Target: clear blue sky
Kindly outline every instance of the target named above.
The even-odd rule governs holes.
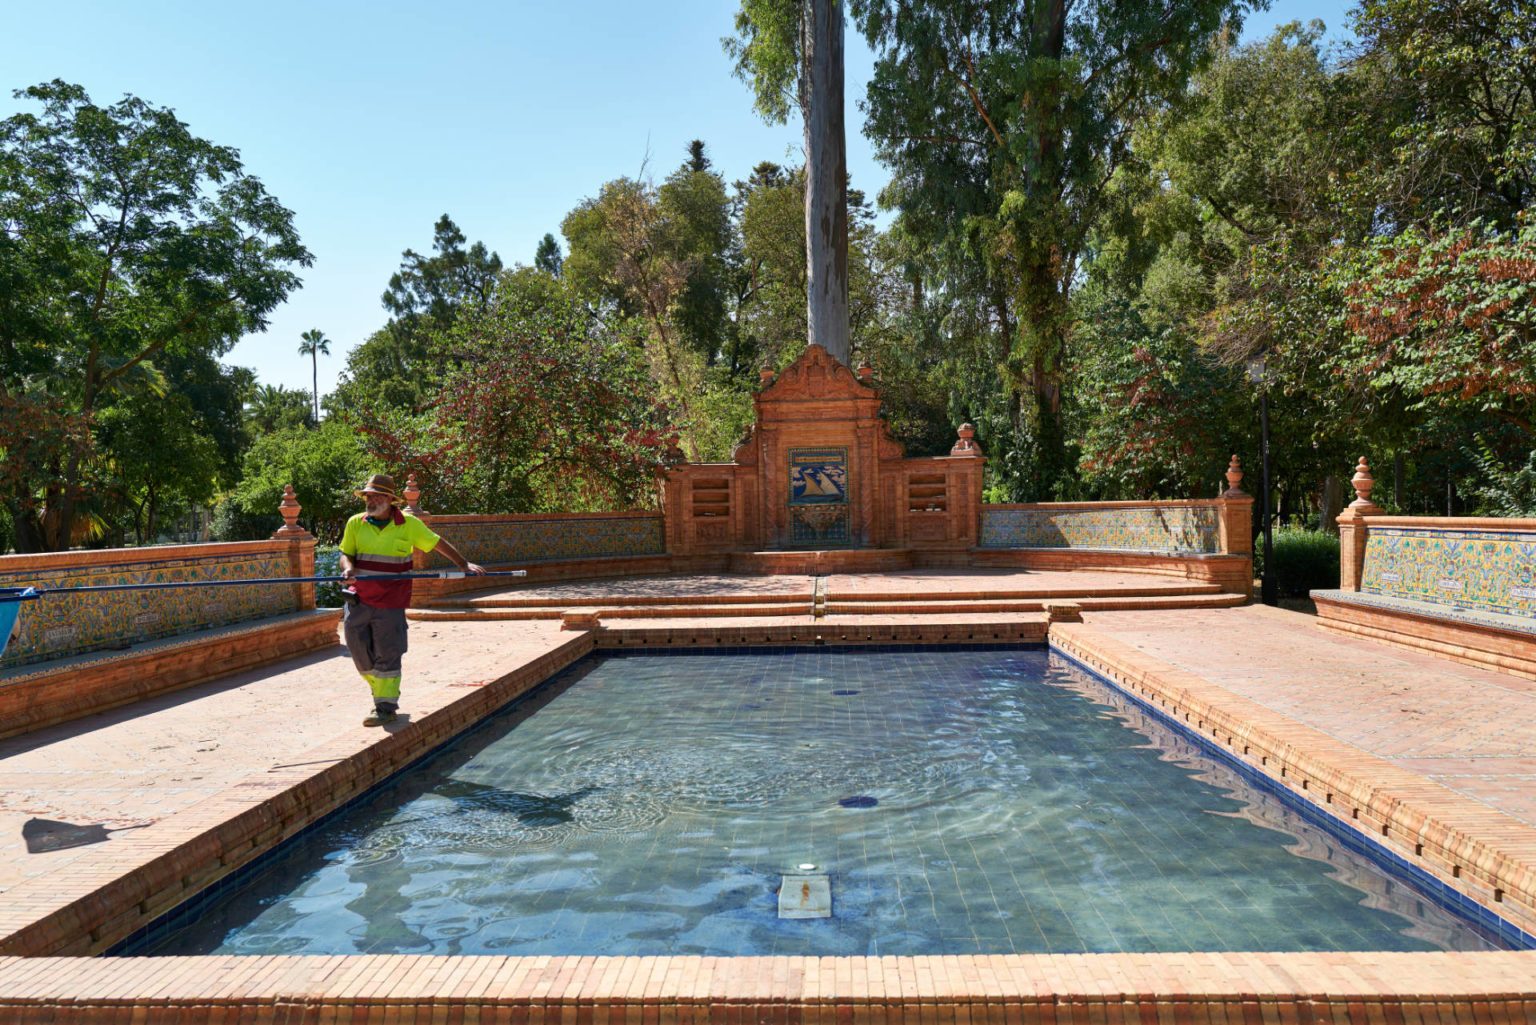
[[[749,90],[733,77],[719,40],[731,33],[736,0],[669,0],[661,3],[450,0],[435,4],[274,1],[259,5],[158,0],[77,0],[64,9],[41,3],[9,4],[0,90],[0,118],[24,108],[9,92],[56,77],[83,85],[98,104],[130,93],[173,110],[198,136],[239,149],[245,166],[291,211],[316,264],[304,273],[304,287],[272,316],[269,331],[244,338],[225,361],[255,368],[260,382],[310,389],[311,361],[296,354],[301,332],[318,327],[332,340],[332,354],[319,363],[321,392],[331,390],[350,350],[386,321],[378,299],[405,249],[429,250],[433,222],[449,212],[470,240],[484,240],[508,264],[531,261],[539,239],[606,180],[650,171],[658,180],[682,162],[689,139],[703,138],[715,167],[729,181],[744,178],[760,160],[800,163],[800,126],[767,126],[751,111]],[[855,32],[848,32],[849,169],[854,186],[874,195],[887,179],[861,135],[862,117],[852,105],[862,97],[872,58]],[[1347,37],[1344,0],[1276,0],[1270,10],[1249,16],[1243,38],[1265,36],[1280,22],[1321,18],[1334,39]]]

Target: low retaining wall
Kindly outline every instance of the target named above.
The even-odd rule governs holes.
[[[52,595],[24,605],[15,636],[0,659],[0,670],[125,646],[211,628],[282,615],[316,607],[313,585],[256,585]],[[0,587],[35,586],[42,590],[71,587],[313,575],[314,539],[305,540],[277,540],[96,550],[0,557]]]
[[[314,584],[246,585],[53,594],[23,603],[14,636],[0,662],[0,738],[27,732],[336,644],[337,610],[316,610]],[[275,540],[84,551],[0,557],[0,585],[54,588],[306,576],[313,575],[315,540],[302,532]]]
[[[1215,554],[1221,551],[1221,501],[1171,501],[1155,502],[1058,503],[983,505],[980,511],[980,549],[1090,549],[1189,554]]]
[[[980,567],[1056,570],[1093,569],[1170,576],[1219,585],[1234,593],[1249,595],[1252,590],[1251,498],[1236,489],[1236,482],[1221,498],[1205,501],[1174,501],[985,505],[980,508],[979,544],[971,553],[971,564]]]

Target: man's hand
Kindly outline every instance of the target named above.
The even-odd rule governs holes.
[[[483,575],[487,572],[484,567],[476,563],[466,561],[463,568],[465,573],[469,575]]]
[[[355,567],[349,557],[342,555],[339,560],[340,572],[343,584],[348,586],[355,585],[356,581]]]

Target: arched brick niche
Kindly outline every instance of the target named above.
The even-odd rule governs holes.
[[[976,544],[984,459],[968,424],[948,457],[908,459],[879,416],[880,398],[867,367],[855,374],[814,343],[776,377],[766,372],[755,400],[756,420],[727,463],[673,465],[664,470],[663,495],[667,550],[680,555],[725,552],[889,548],[964,552]]]

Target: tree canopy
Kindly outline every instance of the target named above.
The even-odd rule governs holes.
[[[196,137],[172,112],[129,95],[108,107],[95,104],[81,87],[56,80],[15,93],[40,105],[40,112],[17,114],[0,123],[0,384],[17,402],[62,416],[57,446],[5,446],[5,460],[38,460],[10,472],[33,486],[4,496],[20,551],[66,549],[75,536],[75,511],[90,471],[92,443],[63,423],[88,424],[107,398],[164,388],[162,357],[220,356],[244,334],[265,328],[267,316],[299,285],[298,269],[311,263],[286,210],[242,166],[235,150]]]

